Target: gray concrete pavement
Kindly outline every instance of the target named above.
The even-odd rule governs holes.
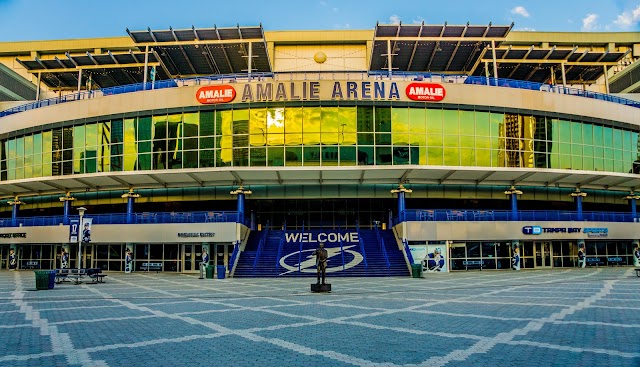
[[[332,278],[332,294],[310,294],[309,279],[245,279],[201,280],[192,275],[153,273],[109,273],[105,284],[62,284],[50,291],[35,291],[34,273],[30,271],[0,271],[0,366],[146,366],[220,365],[229,366],[486,366],[507,365],[530,366],[640,366],[640,280],[630,268],[602,268],[598,269],[561,269],[549,271],[496,272],[480,271],[428,275],[423,279],[399,278]]]

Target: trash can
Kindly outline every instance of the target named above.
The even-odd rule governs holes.
[[[207,265],[206,268],[206,278],[209,279],[214,279],[214,266],[212,265]]]
[[[51,270],[49,274],[49,278],[48,289],[54,289],[56,276],[56,270]]]
[[[421,278],[422,276],[422,265],[420,264],[412,264],[411,267],[412,273],[412,277],[415,278]]]
[[[36,290],[47,290],[49,285],[49,281],[50,271],[36,270],[38,271],[34,271],[35,273],[36,286]]]
[[[217,279],[225,279],[226,267],[223,265],[218,265],[217,268]]]

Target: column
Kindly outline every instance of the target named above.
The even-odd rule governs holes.
[[[63,196],[58,199],[63,202],[63,224],[68,225],[69,223],[69,217],[71,205],[71,202],[75,200],[75,198],[71,196],[70,192],[68,192]]]
[[[624,199],[628,201],[630,209],[631,215],[631,221],[634,222],[638,222],[637,207],[637,200],[640,199],[640,196],[634,193],[634,191],[631,191],[630,194],[623,198]]]
[[[127,198],[127,203],[126,220],[127,224],[131,224],[134,223],[134,206],[135,198],[139,198],[140,196],[139,194],[135,193],[133,188],[130,188],[128,193],[123,194],[121,197],[123,198]]]
[[[516,189],[515,186],[511,186],[508,190],[504,192],[506,196],[507,195],[510,196],[511,204],[511,211],[510,220],[515,221],[519,220],[519,217],[517,205],[517,197],[518,195],[522,195],[522,191]]]
[[[394,189],[390,191],[393,194],[398,194],[397,198],[398,200],[398,222],[406,222],[406,200],[405,202],[406,193],[411,193],[413,190],[405,188],[402,184],[399,184],[397,189]]]
[[[583,221],[583,197],[587,196],[587,193],[583,192],[580,191],[580,188],[576,188],[576,190],[570,194],[573,197],[576,204],[577,220],[579,221]]]
[[[245,196],[253,193],[250,190],[246,189],[242,186],[239,186],[238,189],[234,190],[230,192],[232,195],[236,195],[237,199],[237,216],[236,223],[244,223],[245,201]]]
[[[18,196],[14,196],[16,197],[12,200],[8,201],[8,204],[12,206],[12,226],[17,226],[17,219],[19,211],[19,206],[25,203],[20,201]]]

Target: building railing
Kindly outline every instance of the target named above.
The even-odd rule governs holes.
[[[179,223],[197,223],[220,222],[236,222],[237,218],[237,212],[221,211],[223,212],[206,211],[208,212],[150,212],[134,213],[130,224]],[[9,218],[4,218],[0,219],[0,227],[18,227],[22,226],[26,227],[39,226],[56,226],[64,223],[64,216],[41,216],[39,217],[19,217],[15,219]],[[92,218],[92,224],[127,224],[128,215],[125,213],[117,213],[113,214],[86,214],[86,218]],[[78,215],[67,217],[70,219],[79,219]],[[243,224],[248,225],[248,218],[244,218]]]
[[[576,211],[519,211],[515,214],[509,210],[450,210],[438,209],[436,210],[407,210],[394,219],[394,225],[406,221],[529,221],[574,221],[613,222],[640,222],[640,217],[637,213],[634,219],[634,217],[631,212],[606,212],[584,211],[581,214]]]
[[[640,102],[607,94],[569,87],[510,79],[477,76],[455,75],[420,72],[356,71],[351,72],[329,71],[327,72],[314,72],[258,73],[252,73],[226,74],[173,79],[119,86],[68,94],[63,96],[28,103],[5,110],[0,112],[0,117],[67,102],[127,93],[186,86],[220,84],[239,82],[269,80],[349,80],[364,80],[370,77],[382,79],[444,83],[473,84],[531,90],[589,98],[640,108]]]

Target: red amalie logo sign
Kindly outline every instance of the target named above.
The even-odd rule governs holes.
[[[410,83],[406,88],[406,94],[409,99],[417,101],[422,101],[435,102],[443,100],[445,98],[446,92],[443,86],[438,84],[428,83]]]
[[[236,96],[236,91],[232,86],[228,85],[217,85],[213,86],[207,86],[199,88],[196,93],[196,97],[198,101],[202,104],[208,104],[227,103],[233,101]]]

